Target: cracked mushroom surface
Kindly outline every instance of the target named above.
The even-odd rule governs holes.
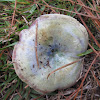
[[[62,89],[70,87],[75,84],[79,77],[82,69],[82,65],[83,65],[81,60],[76,63],[72,64],[53,73],[47,78],[48,74],[60,67],[80,59],[77,55],[81,53],[86,51],[88,44],[88,34],[84,26],[75,19],[69,16],[60,14],[45,14],[47,15],[43,15],[36,19],[29,29],[26,29],[22,30],[19,36],[20,39],[18,43],[14,47],[12,59],[16,73],[19,77],[20,79],[26,83],[32,88],[40,93],[44,94],[47,93],[54,91],[58,89]]]

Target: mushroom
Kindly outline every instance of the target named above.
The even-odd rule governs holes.
[[[43,15],[36,19],[29,29],[26,29],[22,30],[19,36],[20,39],[18,43],[14,47],[12,59],[14,67],[16,73],[22,81],[26,83],[32,88],[40,93],[44,94],[49,93],[58,89],[62,89],[70,87],[76,83],[79,78],[82,68],[83,64],[79,57],[77,55],[81,53],[86,51],[88,44],[88,34],[84,26],[75,19],[69,16],[61,14],[45,14],[47,15]],[[56,71],[50,75],[49,74],[53,71],[63,66],[67,64],[68,64],[70,65],[68,66]],[[68,63],[71,63],[76,61],[79,60],[78,62],[71,64]]]

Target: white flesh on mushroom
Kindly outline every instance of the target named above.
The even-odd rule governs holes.
[[[47,78],[48,74],[58,68],[65,65],[77,60],[80,59],[77,55],[81,53],[86,51],[88,43],[88,34],[84,26],[81,24],[75,19],[69,16],[58,14],[46,14],[48,15],[43,15],[36,19],[36,20],[31,26],[29,29],[24,29],[20,34],[20,40],[16,46],[14,47],[13,56],[14,67],[16,72],[20,79],[26,83],[32,88],[41,93],[48,93],[53,91],[57,89],[60,89],[69,87],[76,83],[76,82],[80,75],[82,67],[82,61],[75,63],[57,71],[50,75],[48,79]],[[36,56],[38,57],[38,61],[37,62]],[[37,55],[36,52],[36,47],[37,49]],[[37,41],[37,45],[36,44]]]

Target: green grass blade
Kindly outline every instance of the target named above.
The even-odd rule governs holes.
[[[93,50],[92,49],[88,49],[87,51],[77,55],[78,56],[84,56],[93,52]]]
[[[17,44],[19,42],[15,42],[13,43],[8,45],[2,48],[0,48],[0,50],[3,50],[9,47],[11,47]]]

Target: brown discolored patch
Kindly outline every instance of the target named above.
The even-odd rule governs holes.
[[[47,32],[45,29],[40,29],[38,33],[38,43],[44,45],[48,45],[53,43],[53,36],[49,33],[48,35]]]
[[[17,43],[14,48],[13,52],[12,61],[13,59],[13,62],[16,57],[17,45]]]
[[[19,44],[16,44],[13,51],[12,62],[14,63],[14,67],[17,69],[19,69],[19,67],[17,66],[19,66],[17,62],[16,61],[16,57],[17,45]]]
[[[21,78],[19,79],[25,80],[24,76],[20,73],[18,76]]]
[[[45,95],[46,94],[51,92],[53,91],[48,91],[44,90],[44,91],[39,89],[35,86],[36,87],[31,87],[38,92],[39,92]]]
[[[17,75],[19,76],[19,78],[23,81],[28,84],[29,82],[21,73]]]
[[[29,81],[26,79],[24,79],[24,82],[28,83]]]
[[[43,29],[39,30],[39,31],[38,35],[39,33],[38,38],[38,42],[42,44],[46,44],[44,43],[48,40],[48,36],[46,31],[44,30],[46,29]]]
[[[17,62],[14,63],[16,70],[20,68],[17,66],[19,66]]]

